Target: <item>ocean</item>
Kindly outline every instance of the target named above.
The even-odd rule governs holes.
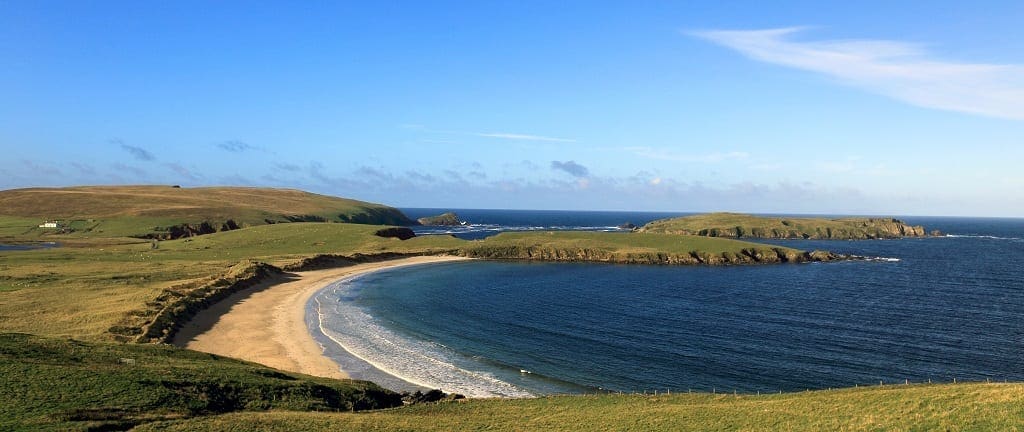
[[[898,259],[887,261],[709,267],[473,261],[407,267],[336,282],[312,299],[309,321],[323,345],[356,378],[369,379],[395,389],[432,388],[474,396],[518,397],[558,393],[671,391],[760,392],[797,391],[883,383],[1024,380],[1024,219],[904,217],[900,219],[948,234],[939,238],[851,241],[792,240],[764,241],[791,247]],[[505,230],[548,229],[610,230],[627,221],[637,224],[676,214],[627,212],[556,212],[457,210],[472,225],[453,229],[424,228],[420,234],[445,230],[466,238],[478,238]],[[435,209],[403,209],[411,217],[441,213]]]

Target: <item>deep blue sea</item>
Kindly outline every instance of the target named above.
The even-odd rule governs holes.
[[[663,391],[776,392],[884,383],[966,380],[1024,380],[1024,219],[901,217],[906,221],[950,234],[939,238],[854,241],[781,240],[775,243],[802,249],[825,249],[841,253],[894,258],[899,262],[852,262],[715,267],[651,266],[474,261],[416,266],[371,274],[333,284],[314,299],[326,337],[320,338],[354,376],[402,389],[405,382],[475,396],[523,396],[552,393],[615,391]],[[628,221],[638,225],[673,214],[598,212],[525,212],[458,210],[461,217],[480,228],[460,227],[457,235],[475,238],[505,229],[609,229]],[[437,210],[404,210],[412,217],[441,213]]]

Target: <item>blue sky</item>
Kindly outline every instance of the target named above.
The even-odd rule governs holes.
[[[703,211],[931,215],[1024,216],[1024,2],[799,2],[764,4],[769,2],[445,2],[0,2],[0,188],[94,184],[235,185],[285,187],[411,207]]]

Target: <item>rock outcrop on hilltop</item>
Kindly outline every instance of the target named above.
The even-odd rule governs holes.
[[[455,212],[447,212],[440,215],[428,217],[423,217],[416,220],[420,225],[433,226],[457,226],[465,224],[458,216]]]
[[[708,214],[659,220],[650,222],[637,231],[644,232],[705,236],[714,237],[776,239],[832,239],[841,240],[864,239],[890,239],[910,237],[924,237],[929,235],[924,227],[911,225],[894,218],[788,218],[764,217],[727,213],[714,213]]]

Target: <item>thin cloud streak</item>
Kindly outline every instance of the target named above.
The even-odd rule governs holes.
[[[575,143],[578,140],[566,138],[553,137],[531,134],[500,132],[483,132],[450,130],[442,130],[432,129],[420,124],[401,124],[399,128],[437,134],[462,135],[509,140],[526,141],[553,142]]]
[[[120,140],[116,140],[115,143],[118,143],[122,149],[128,153],[135,159],[141,161],[151,161],[155,160],[155,156],[154,156],[148,151],[140,147],[124,144]]]
[[[533,141],[556,142],[577,142],[573,139],[559,138],[527,134],[507,133],[493,132],[495,133],[472,133],[470,134],[482,137],[514,140]]]
[[[239,153],[257,149],[257,147],[251,145],[243,141],[239,140],[229,140],[215,144],[223,150],[234,153]]]
[[[806,29],[800,27],[757,30],[718,30],[690,32],[689,34],[735,50],[748,57],[760,61],[818,73],[836,79],[841,82],[921,107],[961,112],[993,117],[1024,120],[1024,65],[1012,64],[1005,65],[955,62],[935,59],[918,45],[899,41],[877,40],[842,40],[796,41],[793,36]]]
[[[659,149],[648,147],[626,147],[625,150],[631,152],[637,156],[651,159],[682,162],[691,162],[710,163],[749,158],[750,154],[746,152],[737,151],[725,152],[719,152],[704,154],[684,154],[678,153],[665,149]]]

